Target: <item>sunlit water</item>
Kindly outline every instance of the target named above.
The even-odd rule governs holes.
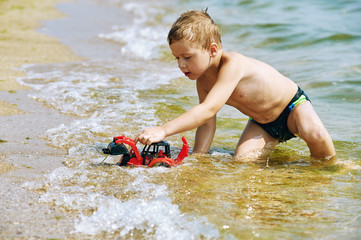
[[[178,1],[161,1],[79,0],[74,3],[59,4],[58,8],[70,16],[64,19],[46,22],[42,31],[55,36],[87,60],[74,63],[23,66],[28,76],[18,80],[36,90],[28,96],[64,113],[78,116],[73,123],[48,130],[45,137],[51,145],[67,149],[69,154],[63,166],[48,174],[44,181],[26,183],[23,187],[44,192],[38,202],[55,205],[72,213],[77,217],[72,234],[97,238],[176,239],[356,239],[361,236],[361,126],[361,28],[359,22],[361,18],[361,3],[357,1]],[[179,115],[198,102],[193,83],[182,76],[168,48],[166,38],[170,25],[180,13],[187,9],[207,8],[222,31],[224,48],[263,60],[274,66],[306,90],[333,139],[338,155],[337,164],[328,167],[310,160],[307,147],[303,141],[294,139],[277,147],[267,160],[250,163],[241,163],[231,159],[234,148],[248,118],[227,106],[218,114],[217,133],[209,155],[187,157],[182,165],[170,168],[121,168],[112,164],[118,161],[118,157],[109,157],[101,164],[104,158],[101,149],[117,135],[133,137],[143,128],[163,123]],[[181,134],[168,138],[174,157],[181,147]],[[194,141],[194,131],[183,133],[191,146]]]

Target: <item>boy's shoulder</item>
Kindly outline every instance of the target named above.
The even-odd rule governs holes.
[[[240,62],[247,61],[248,57],[247,57],[244,55],[240,53],[236,52],[223,52],[222,55],[222,61],[227,62]]]
[[[247,66],[251,59],[242,54],[237,52],[224,52],[222,53],[221,64],[221,68],[219,69],[226,68],[235,68],[239,69],[245,67],[243,66]]]

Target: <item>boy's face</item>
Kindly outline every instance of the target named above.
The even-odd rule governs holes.
[[[198,79],[208,68],[211,62],[211,58],[209,52],[195,47],[187,41],[183,39],[176,41],[169,45],[172,52],[172,54],[176,57],[178,64],[179,69],[190,79],[193,80]]]

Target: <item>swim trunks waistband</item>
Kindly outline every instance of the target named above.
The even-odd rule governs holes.
[[[306,95],[301,95],[301,97],[300,97],[295,101],[288,105],[289,110],[292,111],[297,105],[306,101],[309,100],[308,97],[304,96]]]

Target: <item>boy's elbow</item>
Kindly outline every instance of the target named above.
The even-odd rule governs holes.
[[[204,112],[203,110],[204,117],[208,120],[215,116],[220,109],[222,107],[216,106],[210,105],[212,106],[205,105],[204,108]]]
[[[209,127],[214,127],[215,129],[216,121],[216,115],[213,115],[213,116],[206,120],[203,125]]]
[[[193,116],[195,117],[196,125],[199,126],[206,124],[211,124],[214,120],[216,115],[218,111],[215,107],[210,107],[204,104],[199,104],[197,107],[193,108],[194,114]],[[212,118],[213,120],[211,120]]]
[[[200,125],[213,125],[215,118],[217,112],[208,111],[205,113],[203,113],[201,117],[202,121]]]

